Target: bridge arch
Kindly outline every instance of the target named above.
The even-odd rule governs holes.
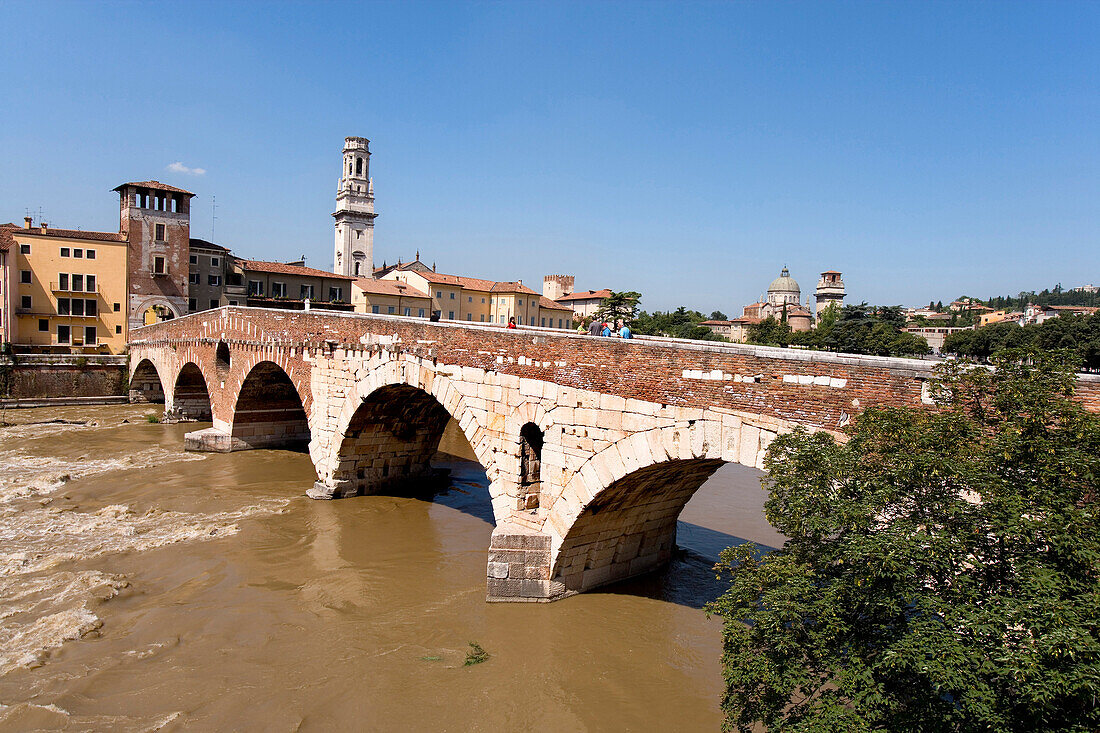
[[[792,431],[794,424],[769,422],[767,427],[717,417],[635,432],[593,455],[576,473],[550,505],[544,529],[550,536],[550,565],[551,593],[556,597],[584,591],[654,570],[669,560],[675,547],[677,520],[684,507],[699,488],[721,466],[730,462],[760,469],[767,447],[778,434]]]
[[[308,445],[311,433],[305,398],[287,370],[273,360],[257,359],[240,378],[240,386],[230,394],[235,394],[230,432],[234,446],[253,448],[298,447]]]
[[[212,412],[210,395],[208,387],[209,381],[198,365],[193,361],[189,361],[182,366],[178,372],[173,388],[172,401],[172,410],[174,418],[186,421],[195,421],[206,422],[212,420]]]
[[[151,359],[145,358],[139,360],[132,372],[129,385],[129,402],[134,403],[145,403],[164,404],[166,400],[166,392],[161,376],[161,371]]]
[[[406,479],[426,478],[429,459],[434,453],[448,421],[453,418],[466,438],[489,480],[494,513],[498,521],[512,510],[516,498],[505,495],[497,468],[494,449],[460,392],[449,377],[441,371],[413,360],[398,359],[379,363],[349,390],[335,424],[332,441],[327,451],[320,443],[310,444],[319,479],[311,496],[318,498],[334,498],[382,490],[384,486]],[[401,430],[398,418],[418,427],[425,437],[421,439]],[[381,460],[377,466],[367,467],[367,460]],[[389,466],[384,477],[380,472],[387,461]],[[373,457],[364,451],[374,451]],[[401,474],[407,468],[411,473]]]

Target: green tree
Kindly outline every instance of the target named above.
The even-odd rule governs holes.
[[[769,316],[759,323],[751,325],[748,330],[748,342],[756,344],[786,347],[792,340],[792,330],[785,320],[780,321],[773,316]]]
[[[613,324],[620,320],[632,325],[636,317],[641,296],[638,292],[630,291],[616,292],[612,291],[610,295],[602,300],[599,308],[595,314],[594,318]]]
[[[651,314],[642,311],[637,317],[632,328],[636,334],[664,336],[679,338],[700,340],[723,341],[728,340],[704,326],[697,325],[706,318],[701,313],[681,306],[674,311],[664,312],[656,311]]]
[[[709,317],[709,320],[729,320],[727,315],[723,312],[719,310],[713,310]]]
[[[943,365],[932,388],[940,409],[869,409],[855,420],[845,444],[824,433],[795,432],[774,440],[766,457],[770,495],[764,507],[769,521],[790,538],[782,549],[765,554],[748,544],[726,550],[717,569],[729,579],[729,589],[710,608],[724,616],[724,708],[727,730],[832,731],[1100,731],[1100,526],[1096,501],[1100,480],[1100,418],[1073,399],[1074,365],[1064,352],[1016,352],[997,358],[994,372],[954,362]]]

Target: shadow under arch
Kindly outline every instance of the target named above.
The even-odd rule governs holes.
[[[402,383],[380,386],[363,398],[349,421],[337,451],[333,479],[343,496],[387,494],[428,498],[451,485],[450,475],[460,465],[467,480],[488,484],[483,477],[484,467],[478,462],[469,460],[474,454],[460,428],[448,410],[433,395],[418,387]],[[461,436],[465,455],[433,465],[433,458],[439,461],[440,442],[450,424],[450,441]]]
[[[211,402],[206,380],[199,367],[193,362],[188,362],[180,370],[175,383],[173,393],[173,418],[180,421],[209,422],[212,418]]]
[[[715,458],[670,459],[638,469],[614,481],[596,495],[581,511],[565,535],[552,563],[551,580],[560,584],[558,593],[573,594],[649,572],[662,566],[670,560],[676,547],[677,518],[692,496],[726,461]]]
[[[310,428],[302,399],[292,380],[282,368],[274,362],[265,360],[254,365],[243,381],[234,406],[231,435],[234,444],[243,444],[250,448],[284,448],[296,450],[305,450],[310,440]]]
[[[140,361],[134,371],[129,383],[129,402],[134,403],[145,403],[164,404],[166,400],[164,387],[158,370],[151,360],[146,358]]]

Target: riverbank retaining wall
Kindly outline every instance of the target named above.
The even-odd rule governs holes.
[[[126,395],[128,386],[128,357],[109,355],[20,355],[0,357],[0,397],[12,399],[76,397],[92,397]]]

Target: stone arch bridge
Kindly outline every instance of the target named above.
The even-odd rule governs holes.
[[[487,582],[488,600],[552,600],[649,571],[667,562],[674,548],[677,516],[692,494],[721,464],[732,462],[759,468],[770,441],[796,426],[836,432],[866,405],[926,405],[931,364],[919,361],[642,337],[625,341],[543,329],[516,329],[379,316],[227,307],[135,329],[131,333],[131,400],[164,402],[167,415],[213,421],[213,427],[186,435],[187,449],[217,451],[297,445],[307,447],[318,476],[309,496],[325,499],[396,490],[433,477],[429,462],[450,419],[455,419],[487,474],[496,523],[489,550]]]

